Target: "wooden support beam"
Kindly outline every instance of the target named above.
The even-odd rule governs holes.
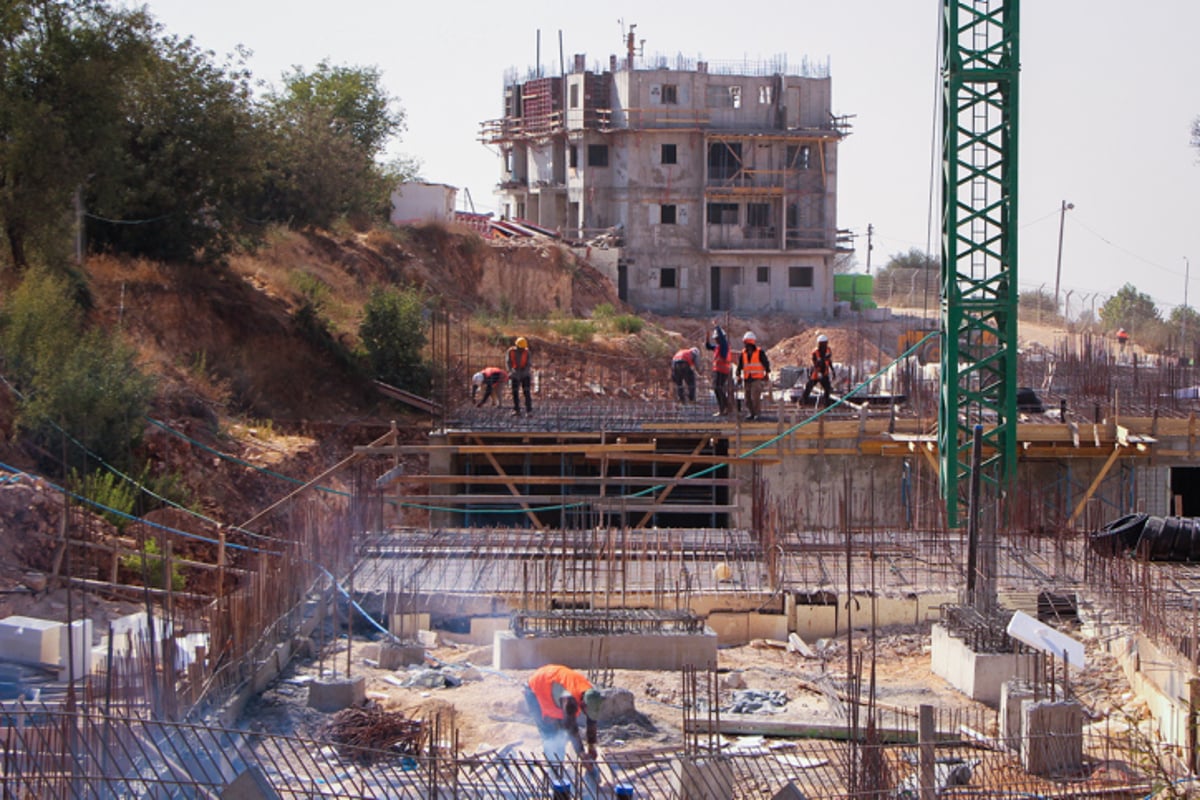
[[[520,503],[525,511],[527,516],[538,530],[544,530],[545,526],[541,522],[537,515],[531,511],[527,503]],[[505,470],[495,458],[491,451],[484,450],[483,454],[491,464],[496,473],[500,475],[506,475]],[[520,497],[521,493],[513,482],[506,484],[512,495]]]
[[[692,462],[686,462],[681,464],[674,477],[677,480],[683,477],[692,465]],[[674,489],[676,484],[673,483],[667,486],[658,499],[659,503],[664,503]],[[633,526],[635,528],[642,528],[653,515],[654,510],[648,510],[638,523]],[[702,439],[693,450],[692,455],[697,456],[700,452],[708,443],[708,439]]]
[[[1108,459],[1103,466],[1068,520],[1068,526],[1073,525],[1108,473],[1114,463],[1121,454],[1121,447],[1116,445]]]

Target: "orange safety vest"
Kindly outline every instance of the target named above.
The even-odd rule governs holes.
[[[819,347],[812,352],[812,367],[810,371],[810,378],[817,379],[823,377],[828,373],[829,367],[832,362],[832,353],[831,349],[827,349],[823,356]]]
[[[673,356],[673,361],[684,361],[694,368],[696,367],[691,349],[682,349]]]
[[[515,370],[524,369],[528,367],[529,363],[529,349],[513,347],[508,350],[508,368]]]
[[[747,357],[746,352],[743,350],[741,372],[743,379],[750,380],[760,380],[765,379],[766,373],[760,358],[761,349],[756,347]]]
[[[719,348],[713,351],[713,371],[718,373],[727,374],[731,373],[732,363],[731,357],[732,351],[725,357],[721,357]]]
[[[530,676],[528,684],[535,696],[544,717],[556,719],[565,719],[564,711],[554,702],[553,685],[557,683],[576,699],[582,712],[583,709],[583,693],[594,687],[582,673],[564,666],[551,664],[541,667]]]

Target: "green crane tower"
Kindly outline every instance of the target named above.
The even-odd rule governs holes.
[[[983,427],[982,487],[1000,493],[1014,475],[1016,460],[1017,222],[1018,87],[1019,67],[1019,0],[942,0],[943,81],[941,355],[941,398],[939,406],[940,479],[949,527],[958,527],[970,468],[971,431],[977,424]]]

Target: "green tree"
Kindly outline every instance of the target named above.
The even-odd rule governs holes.
[[[44,269],[33,269],[5,303],[0,316],[0,337],[6,361],[16,365],[11,374],[18,378],[19,401],[15,427],[27,443],[43,453],[44,468],[61,467],[61,446],[65,436],[81,444],[88,453],[115,465],[128,464],[133,447],[139,442],[148,406],[154,392],[154,380],[139,370],[134,350],[124,342],[102,330],[84,328],[79,310],[73,306],[65,280],[48,275]]]
[[[75,194],[108,158],[119,133],[123,105],[120,101],[127,71],[148,53],[151,24],[145,12],[112,9],[100,0],[21,0],[5,3],[0,14],[0,218],[8,256],[15,267],[24,268],[38,249],[53,259],[69,250],[71,210]]]
[[[1022,291],[1019,296],[1019,310],[1022,316],[1028,318],[1040,318],[1044,320],[1058,316],[1057,306],[1052,292],[1042,289],[1037,290]]]
[[[1113,330],[1124,327],[1131,335],[1135,335],[1148,325],[1161,320],[1160,313],[1150,296],[1137,290],[1131,283],[1127,283],[1114,295],[1106,301],[1099,311],[1100,320],[1105,330]]]
[[[885,264],[884,271],[896,269],[940,270],[940,258],[924,251],[919,248],[913,247],[906,252],[893,254]]]
[[[124,76],[120,138],[109,157],[89,182],[89,240],[92,246],[169,261],[214,260],[230,252],[255,209],[248,207],[261,188],[266,141],[252,98],[251,77],[240,62],[216,64],[211,53],[200,51],[190,40],[167,36],[158,38],[151,53]]]
[[[429,371],[423,360],[423,352],[427,341],[424,297],[414,289],[400,290],[389,288],[374,291],[365,306],[365,315],[358,331],[372,371],[379,380],[410,391],[423,393],[429,390]]]
[[[396,101],[383,90],[380,72],[374,68],[334,66],[322,61],[311,73],[297,68],[284,76],[284,88],[269,95],[266,112],[272,135],[271,158],[268,163],[268,185],[264,197],[264,215],[298,226],[327,226],[341,216],[379,217],[386,209],[397,168],[384,168],[376,161],[389,141],[404,129],[404,113],[396,107]]]

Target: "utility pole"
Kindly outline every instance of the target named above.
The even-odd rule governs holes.
[[[1074,208],[1073,204],[1063,200],[1061,205],[1060,214],[1060,226],[1058,238],[1055,290],[1054,298],[1055,302],[1055,311],[1057,314],[1059,297],[1061,273],[1061,268],[1063,244],[1063,237],[1066,211]]]
[[[873,248],[872,238],[873,236],[873,225],[869,223],[867,230],[867,236],[868,240],[866,262],[866,274],[870,274],[871,268],[871,255]]]

